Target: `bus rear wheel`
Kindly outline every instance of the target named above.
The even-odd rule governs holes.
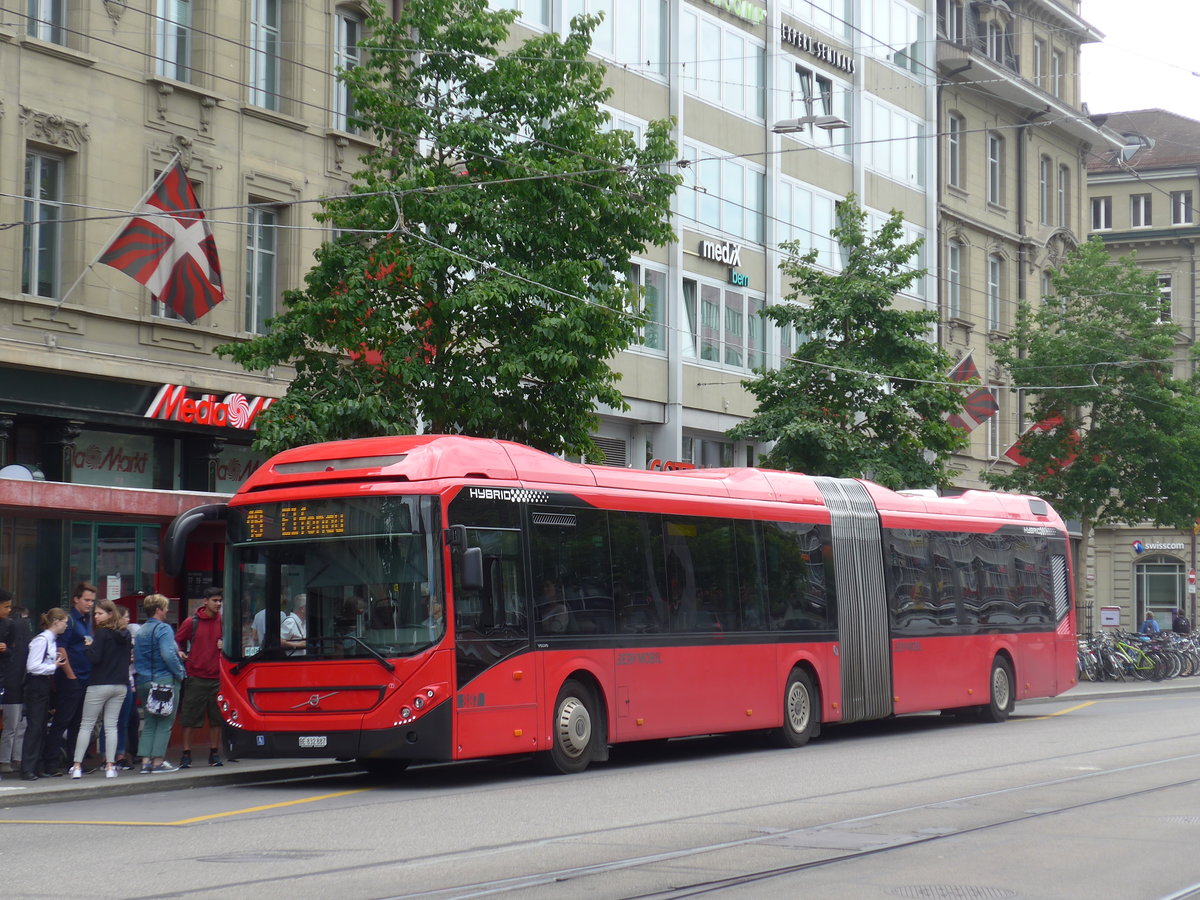
[[[797,669],[792,671],[786,684],[783,702],[783,724],[777,733],[777,743],[785,747],[802,747],[816,734],[819,721],[819,695],[809,674],[805,670]]]
[[[1011,666],[1005,658],[998,656],[993,661],[989,678],[990,702],[978,709],[983,721],[1000,723],[1006,720],[1014,707],[1015,697],[1013,672]]]
[[[574,774],[584,771],[593,759],[598,738],[598,725],[600,721],[595,712],[596,706],[590,690],[580,682],[570,679],[563,684],[556,699],[552,724],[552,740],[551,749],[537,754],[537,761],[540,768],[548,774]]]

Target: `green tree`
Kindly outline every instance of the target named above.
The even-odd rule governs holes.
[[[903,242],[902,216],[895,212],[875,235],[868,234],[865,213],[852,195],[838,205],[838,223],[832,232],[845,262],[841,272],[832,274],[816,266],[817,250],[801,254],[799,242],[782,245],[791,254],[779,266],[791,289],[785,303],[769,307],[764,314],[781,327],[794,327],[803,341],[778,370],[764,372],[746,385],[758,400],[757,414],[729,430],[735,440],[775,441],[773,449],[762,459],[762,465],[828,476],[855,477],[866,475],[891,488],[945,486],[952,480],[946,465],[952,452],[966,445],[966,433],[945,421],[946,415],[962,410],[963,395],[946,381],[953,360],[929,338],[938,316],[933,312],[897,308],[894,297],[926,273],[912,266],[920,242]]]
[[[1004,471],[984,472],[984,479],[994,487],[1036,494],[1049,500],[1063,516],[1080,519],[1084,548],[1090,546],[1095,526],[1147,522],[1169,527],[1190,528],[1200,513],[1200,401],[1196,381],[1173,378],[1178,326],[1164,315],[1156,275],[1139,267],[1132,256],[1113,261],[1099,238],[1075,248],[1065,264],[1051,276],[1052,294],[1036,306],[1022,303],[1009,341],[996,347],[998,360],[1010,371],[1013,384],[1031,397],[1025,416],[1035,425],[1020,438],[1017,448],[1028,464]],[[1083,598],[1084,566],[1076,566],[1077,597]]]
[[[314,441],[415,431],[454,432],[519,440],[550,451],[594,452],[595,404],[626,408],[609,363],[615,354],[637,340],[642,293],[626,279],[632,254],[671,240],[669,201],[680,180],[666,168],[676,156],[668,121],[650,123],[640,147],[630,132],[610,128],[603,67],[586,58],[597,18],[577,17],[566,36],[542,34],[504,52],[514,11],[489,11],[486,0],[410,0],[394,18],[383,3],[372,2],[361,66],[343,73],[357,125],[378,143],[363,158],[350,198],[329,199],[319,216],[338,236],[321,247],[303,289],[284,293],[283,311],[269,323],[269,333],[218,350],[253,371],[289,363],[297,369],[286,395],[258,420],[257,449],[274,450]]]

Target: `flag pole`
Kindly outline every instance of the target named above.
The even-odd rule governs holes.
[[[58,312],[71,294],[89,271],[91,271],[112,243],[117,234],[125,227],[125,220],[133,218],[158,188],[167,175],[182,156],[182,151],[176,151],[169,163],[164,167],[134,208],[122,221],[110,239],[104,243],[98,251],[57,303],[52,311],[50,316],[51,320],[55,320]]]

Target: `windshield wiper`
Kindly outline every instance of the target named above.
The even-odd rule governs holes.
[[[368,643],[353,635],[348,634],[340,637],[344,638],[348,638],[363,648],[390,672],[395,672],[395,666],[385,657],[376,650]]]

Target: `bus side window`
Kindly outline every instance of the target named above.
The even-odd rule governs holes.
[[[623,633],[658,633],[666,630],[666,605],[663,569],[662,521],[659,515],[646,513],[612,512],[609,516],[614,587],[614,599],[618,630]]]

